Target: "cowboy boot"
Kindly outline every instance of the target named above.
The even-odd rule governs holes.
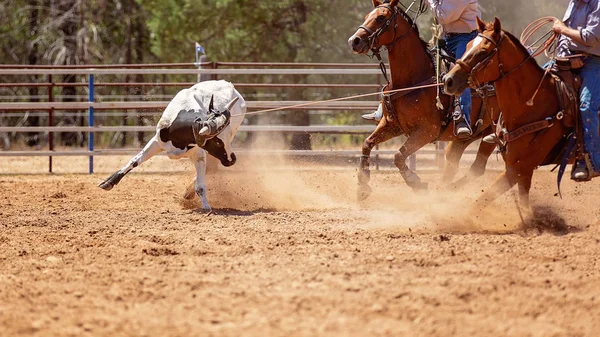
[[[587,166],[584,160],[577,160],[577,161],[574,168],[573,169],[571,178],[576,181],[585,181],[589,180],[589,174]]]
[[[383,116],[383,113],[382,104],[379,104],[377,110],[371,113],[365,114],[362,115],[362,118],[368,121],[370,121],[379,122]]]
[[[469,124],[466,120],[462,111],[459,104],[455,104],[455,109],[453,114],[454,126],[454,133],[458,138],[463,139],[470,137],[472,135],[472,131]]]

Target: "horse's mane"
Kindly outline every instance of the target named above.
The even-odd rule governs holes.
[[[511,33],[505,30],[503,30],[504,33],[506,37],[508,37],[511,42],[527,57],[530,55],[530,51],[522,44],[518,38]],[[488,23],[486,23],[486,30],[492,30],[494,29],[492,21]],[[535,64],[538,69],[542,70],[542,69],[532,56],[530,59]]]
[[[504,29],[505,36],[506,36],[510,39],[513,44],[517,46],[518,49],[528,57],[531,55],[530,51],[524,46],[523,45],[518,38],[511,33],[505,30]],[[534,63],[538,69],[542,70],[542,69],[537,62],[532,56],[530,59]]]
[[[431,57],[431,53],[430,51],[429,44],[424,40],[420,37],[420,34],[418,26],[408,14],[401,8],[397,6],[398,9],[400,14],[408,23],[417,34],[427,54]],[[391,0],[386,0],[382,3],[386,3],[389,4]]]

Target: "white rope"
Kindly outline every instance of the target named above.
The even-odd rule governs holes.
[[[316,101],[300,104],[276,108],[261,110],[259,111],[247,112],[243,114],[232,114],[232,116],[238,116],[258,114],[262,113],[279,111],[301,107],[309,106],[332,102],[347,100],[378,95],[386,94],[390,94],[399,92],[416,90],[421,89],[437,87],[444,85],[441,83],[432,84],[398,89],[397,89],[380,92],[365,94],[351,96],[320,101]]]

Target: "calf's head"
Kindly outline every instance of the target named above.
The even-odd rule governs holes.
[[[233,137],[231,137],[232,131],[230,125],[231,113],[230,111],[237,102],[239,97],[234,98],[231,102],[228,103],[223,111],[218,111],[213,108],[213,97],[211,97],[208,114],[208,119],[202,123],[202,126],[198,133],[199,138],[203,138],[204,142],[198,141],[197,144],[204,144],[201,147],[214,157],[218,159],[226,167],[234,165],[236,161],[236,157],[231,148],[231,142]]]

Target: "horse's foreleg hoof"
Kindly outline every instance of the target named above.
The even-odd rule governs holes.
[[[363,201],[367,199],[371,194],[372,192],[372,188],[367,184],[360,184],[358,188],[357,195],[358,201]]]
[[[358,181],[360,185],[367,185],[367,184],[370,180],[370,170],[366,169],[359,169],[358,176]]]

